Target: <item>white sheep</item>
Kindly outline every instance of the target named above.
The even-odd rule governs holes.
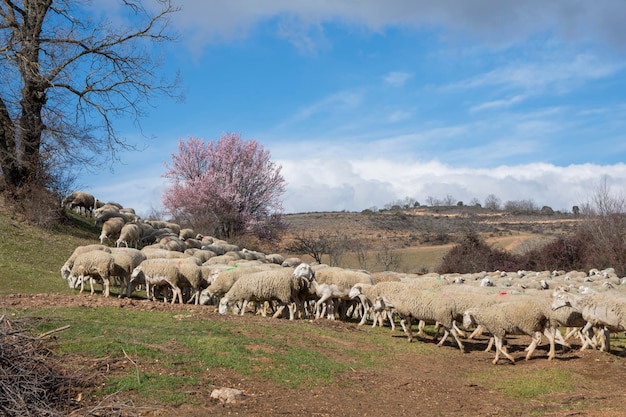
[[[452,334],[460,350],[464,352],[464,347],[458,336],[458,332],[454,326],[454,322],[458,315],[457,307],[453,297],[447,297],[436,291],[424,290],[409,286],[406,291],[386,294],[378,297],[374,303],[376,309],[393,308],[406,322],[409,342],[413,341],[411,319],[423,320],[428,323],[438,323],[443,327],[444,331],[443,337],[437,346],[442,346],[449,334]]]
[[[91,278],[91,293],[94,294],[93,285],[93,278],[102,281],[103,287],[103,293],[106,298],[110,293],[110,278],[114,276],[122,277],[126,275],[125,271],[115,263],[115,259],[113,254],[97,250],[78,255],[75,260],[68,279],[71,288],[76,288],[77,284],[80,283],[82,293],[84,286],[84,281],[87,277]]]
[[[127,298],[131,296],[132,290],[130,283],[130,276],[135,268],[141,264],[146,258],[145,254],[138,249],[130,248],[112,248],[111,252],[115,259],[116,264],[126,271],[127,275],[120,277],[122,281],[120,284],[120,291],[119,296],[122,297],[125,289]]]
[[[130,243],[133,247],[137,247],[142,236],[142,232],[140,227],[134,223],[125,223],[120,232],[120,235],[116,242],[116,247],[120,247],[123,243],[128,249]]]
[[[501,353],[515,364],[515,359],[508,352],[504,345],[505,335],[529,335],[532,340],[527,352],[526,360],[530,359],[544,332],[548,327],[549,322],[545,310],[545,304],[540,300],[524,297],[524,299],[468,309],[464,312],[463,319],[464,328],[474,325],[481,325],[491,333],[494,339],[496,350],[495,357],[492,363],[496,364]],[[549,332],[545,332],[550,344],[549,360],[554,359],[554,336]]]
[[[113,217],[104,222],[102,226],[101,233],[99,237],[101,245],[105,240],[119,235],[125,223],[124,219],[120,217]]]
[[[565,306],[568,306],[581,313],[583,318],[587,323],[581,331],[583,335],[590,329],[595,326],[608,330],[606,339],[603,344],[603,350],[610,351],[608,336],[608,332],[621,332],[626,330],[626,298],[602,293],[591,292],[586,294],[573,294],[562,289],[558,289],[553,292],[552,308],[556,310]]]
[[[181,259],[175,263],[182,275],[187,281],[189,285],[188,286],[193,291],[189,301],[195,300],[195,304],[198,305],[200,300],[200,292],[208,286],[207,282],[204,278],[202,273],[201,266],[195,263],[191,259],[185,260]]]
[[[105,251],[110,253],[111,249],[106,246],[99,244],[90,244],[76,247],[73,252],[61,268],[61,275],[63,279],[68,279],[75,260],[78,255],[95,250]]]
[[[200,304],[208,304],[210,300],[215,297],[219,299],[230,290],[236,281],[243,275],[258,272],[266,269],[256,266],[254,267],[230,267],[227,269],[216,273],[210,284],[200,293]]]
[[[286,306],[288,307],[290,321],[295,318],[296,305],[301,304],[301,294],[306,291],[313,276],[313,271],[309,268],[305,275],[295,275],[293,269],[289,268],[281,268],[258,272],[244,275],[235,282],[232,287],[222,298],[219,305],[219,313],[224,314],[227,312],[230,305],[237,302],[241,302],[240,315],[244,314],[247,305],[249,301],[263,302],[268,301],[274,301],[278,302],[279,306],[273,317],[278,317]]]
[[[137,267],[133,271],[129,283],[131,287],[141,284],[145,284],[147,297],[150,301],[154,299],[154,288],[157,287],[167,286],[171,288],[174,295],[171,302],[173,304],[178,299],[181,304],[183,303],[182,288],[188,286],[189,284],[180,271],[174,262],[160,259],[149,259],[144,261]]]
[[[86,192],[80,191],[74,191],[69,195],[64,198],[61,203],[61,207],[68,207],[70,210],[78,207],[79,210],[84,209],[85,214],[92,214],[97,201],[94,196]]]
[[[371,275],[365,272],[333,267],[327,267],[316,270],[314,279],[310,288],[311,294],[316,296],[317,300],[315,304],[315,316],[318,318],[323,315],[322,306],[330,311],[328,313],[328,318],[334,319],[336,315],[334,309],[335,305],[344,308],[337,312],[340,318],[345,318],[347,309],[344,305],[346,301],[350,301],[349,293],[353,286],[359,283],[373,284]]]

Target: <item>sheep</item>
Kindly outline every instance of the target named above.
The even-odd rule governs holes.
[[[111,249],[103,245],[99,244],[91,244],[89,245],[79,246],[75,248],[73,252],[61,268],[61,275],[63,279],[68,279],[76,258],[78,255],[95,250],[105,251],[110,253]]]
[[[98,215],[96,215],[95,221],[95,225],[100,226],[108,220],[112,218],[118,217],[123,219],[125,223],[134,222],[135,218],[125,214],[117,211],[108,211]]]
[[[184,228],[179,230],[179,237],[181,240],[185,240],[189,238],[196,238],[197,236],[193,229],[189,228]]]
[[[296,275],[294,269],[288,268],[257,272],[243,275],[234,283],[232,288],[221,298],[218,311],[222,314],[226,313],[230,305],[235,302],[243,302],[240,311],[240,315],[244,314],[247,305],[249,301],[255,301],[259,302],[270,301],[278,301],[279,307],[273,316],[275,318],[281,314],[286,305],[289,310],[289,319],[294,321],[296,309],[293,304],[300,304],[301,294],[307,289],[313,277],[313,272],[310,268],[302,275]]]
[[[192,292],[188,302],[195,301],[198,306],[200,298],[200,292],[209,285],[202,274],[201,265],[194,263],[192,259],[189,258],[184,260],[179,260],[175,263],[180,272],[189,284],[188,286]]]
[[[356,283],[351,289],[348,295],[349,298],[353,299],[358,297],[361,302],[365,306],[365,310],[361,320],[358,324],[358,326],[364,325],[368,315],[368,311],[373,311],[373,307],[377,297],[390,292],[404,291],[410,284],[400,281],[383,281],[373,285],[365,283]],[[382,326],[382,322],[381,311],[374,311],[374,314],[372,327],[375,327],[378,322]],[[391,314],[390,320],[392,331],[395,330],[395,324],[392,317],[392,311]],[[406,331],[403,321],[402,324],[404,330]]]
[[[145,260],[147,259],[145,254],[138,249],[130,248],[112,248],[111,252],[115,259],[116,264],[126,271],[127,271],[127,275],[120,277],[122,280],[120,287],[122,288],[119,293],[119,297],[123,297],[123,293],[122,289],[126,290],[126,296],[130,298],[132,291],[130,284],[130,276],[133,270]]]
[[[145,284],[147,297],[150,301],[154,299],[151,289],[154,290],[154,287],[169,286],[172,290],[174,295],[171,302],[173,305],[177,298],[182,305],[183,301],[182,292],[181,288],[190,285],[175,263],[158,259],[150,259],[144,261],[133,270],[129,282],[129,286],[133,287],[139,284]]]
[[[61,202],[61,207],[69,207],[70,210],[78,207],[79,210],[84,209],[85,213],[93,214],[93,211],[95,206],[96,200],[93,195],[86,192],[80,191],[74,191],[69,195],[64,198]]]
[[[116,242],[116,247],[120,247],[123,243],[127,248],[129,245],[129,243],[136,248],[138,245],[141,238],[141,228],[137,224],[133,223],[124,224],[120,232],[120,235]]]
[[[501,353],[515,364],[515,358],[509,354],[503,343],[507,334],[521,334],[530,336],[532,340],[527,352],[526,360],[530,359],[537,345],[541,340],[541,336],[548,325],[548,318],[545,312],[544,304],[540,300],[525,298],[521,300],[494,304],[487,306],[470,308],[463,313],[463,324],[465,328],[474,325],[481,325],[491,333],[494,339],[496,350],[495,357],[492,363],[497,364]],[[554,358],[554,337],[550,332],[546,332],[550,343],[549,361]]]
[[[285,259],[283,255],[276,253],[272,254],[269,254],[265,257],[267,262],[280,265],[285,261]]]
[[[120,233],[125,223],[123,219],[119,217],[114,217],[106,221],[102,226],[101,233],[99,237],[101,245],[103,244],[105,239],[108,239],[114,236],[119,236]]]
[[[194,248],[189,248],[184,251],[184,254],[187,254],[193,256],[197,258],[203,263],[215,256],[215,253],[211,252],[211,251]]]
[[[552,294],[552,308],[556,310],[565,306],[568,306],[581,313],[583,318],[587,323],[581,331],[583,335],[593,326],[600,327],[612,332],[620,332],[626,330],[626,300],[622,297],[611,295],[604,293],[573,294],[562,289],[557,289]],[[606,340],[603,344],[603,350],[610,351],[607,334]]]
[[[332,267],[317,269],[311,288],[311,295],[315,294],[318,298],[315,304],[315,315],[317,319],[322,315],[321,306],[330,300],[331,304],[327,307],[333,308],[335,301],[339,302],[341,301],[350,300],[349,293],[353,286],[359,283],[373,284],[372,278],[368,273],[340,268]],[[335,312],[329,311],[328,318],[335,318]],[[345,311],[341,311],[339,317],[345,317]]]
[[[183,252],[187,249],[187,247],[184,242],[176,237],[165,237],[159,241],[160,246],[165,249],[172,251]]]
[[[193,256],[188,254],[175,251],[171,251],[158,247],[145,247],[140,250],[146,255],[146,259],[152,259],[165,258],[170,259],[177,258],[188,258]]]
[[[123,269],[116,264],[114,256],[110,253],[97,250],[78,255],[75,260],[68,279],[70,283],[70,288],[75,288],[79,281],[81,285],[81,293],[83,289],[84,279],[89,276],[92,279],[100,279],[103,283],[103,293],[106,298],[110,295],[110,277],[115,276],[125,277],[126,273]],[[93,295],[93,281],[90,288]]]
[[[200,293],[200,304],[208,304],[210,300],[214,297],[220,298],[230,290],[235,282],[243,275],[263,271],[263,268],[256,266],[254,267],[230,267],[223,271],[219,271],[215,276],[211,283]]]
[[[413,339],[411,322],[413,318],[427,322],[438,323],[444,328],[444,334],[437,346],[442,346],[448,335],[452,334],[460,350],[464,353],[464,346],[458,337],[458,333],[454,325],[454,321],[458,314],[456,305],[453,297],[442,296],[441,292],[418,289],[410,285],[406,291],[385,294],[377,297],[374,304],[376,309],[393,308],[407,322],[407,336],[410,343]]]

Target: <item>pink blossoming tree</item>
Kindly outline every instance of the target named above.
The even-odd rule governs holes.
[[[286,183],[281,174],[281,167],[274,164],[270,159],[270,153],[254,140],[244,141],[239,134],[226,133],[217,142],[191,137],[186,140],[179,139],[178,154],[171,154],[171,163],[164,163],[167,170],[163,176],[170,179],[172,186],[165,191],[163,199],[164,207],[177,218],[186,220],[195,228],[212,234],[217,237],[230,238],[246,233],[252,233],[261,238],[266,238],[274,234],[270,228],[281,226],[282,203],[280,199],[285,190]]]

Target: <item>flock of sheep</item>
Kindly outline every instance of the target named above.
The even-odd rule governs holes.
[[[483,333],[490,335],[487,351],[495,345],[494,365],[502,355],[515,363],[506,346],[506,335],[527,335],[532,338],[525,359],[530,358],[544,336],[549,342],[548,360],[556,356],[556,343],[569,347],[569,338],[577,337],[582,349],[595,348],[610,352],[610,335],[626,331],[626,278],[619,278],[612,269],[582,271],[527,271],[440,275],[436,274],[404,274],[392,272],[377,273],[304,263],[298,259],[243,249],[222,240],[201,235],[172,223],[139,219],[133,212],[114,204],[99,205],[94,198],[91,207],[80,206],[74,196],[62,203],[68,207],[84,207],[102,226],[101,243],[77,247],[62,267],[61,274],[71,287],[83,289],[88,281],[94,294],[93,281],[102,284],[104,296],[109,296],[111,284],[119,286],[119,296],[129,296],[141,286],[147,298],[174,302],[217,305],[221,314],[232,312],[242,315],[252,310],[265,316],[270,312],[275,317],[358,320],[360,326],[370,321],[373,326],[389,323],[393,330],[398,319],[409,341],[413,340],[412,320],[419,322],[418,335],[425,339],[424,324],[433,324],[443,333],[437,345],[442,346],[450,335],[460,350],[464,352],[463,338],[474,338]],[[105,246],[103,241],[115,239],[116,247]],[[110,220],[122,225],[112,230]]]

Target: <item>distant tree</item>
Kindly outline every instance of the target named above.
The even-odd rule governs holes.
[[[14,200],[20,200],[21,191],[33,186],[49,187],[56,180],[55,175],[77,167],[96,164],[106,160],[107,153],[114,158],[117,151],[131,148],[115,127],[116,118],[125,118],[137,121],[143,114],[143,105],[158,93],[171,93],[174,83],[161,80],[157,71],[159,54],[154,54],[156,45],[173,39],[167,30],[169,16],[176,11],[170,0],[158,0],[156,13],[152,6],[144,7],[141,0],[125,0],[119,3],[128,13],[128,18],[121,24],[111,21],[94,21],[89,18],[89,2],[64,0],[0,0],[0,165],[5,194]]]
[[[504,205],[504,210],[512,213],[521,214],[530,214],[535,213],[539,211],[538,207],[532,199],[526,199],[522,200],[513,200],[507,201]]]
[[[542,215],[554,215],[554,211],[551,207],[546,205],[547,206],[543,206],[540,211]]]
[[[310,235],[310,234],[305,233],[300,235],[295,236],[292,242],[287,245],[287,250],[293,253],[300,254],[305,254],[311,256],[316,262],[321,264],[323,256],[330,253],[332,244],[331,243],[332,239],[330,234],[323,233],[317,236]]]
[[[455,204],[459,207],[463,207],[464,205],[463,201],[459,201]]]
[[[376,255],[376,263],[382,265],[385,271],[397,270],[401,263],[400,255],[396,252],[391,249],[388,245],[384,244],[382,248]]]
[[[432,207],[439,206],[443,205],[442,204],[442,201],[432,196],[428,196],[426,200],[428,205]]]
[[[487,209],[492,210],[500,210],[501,206],[501,200],[493,194],[489,194],[485,199],[484,203],[484,207]]]
[[[572,212],[575,216],[579,216],[580,214],[580,210],[579,206],[575,205],[572,208]]]
[[[475,197],[473,198],[472,198],[469,204],[469,206],[474,207],[478,207],[478,208],[482,207],[480,201],[480,200]]]
[[[217,142],[193,138],[179,141],[178,154],[171,154],[171,164],[165,164],[167,170],[163,176],[171,180],[171,186],[165,191],[163,199],[164,207],[175,216],[184,218],[201,230],[206,230],[219,237],[230,238],[243,233],[251,233],[258,236],[271,236],[271,229],[281,223],[282,205],[280,199],[285,190],[285,181],[280,173],[281,167],[274,164],[270,159],[270,153],[254,140],[246,141],[237,134],[228,133],[222,135]]]
[[[452,196],[448,194],[443,200],[442,204],[445,206],[451,206],[455,205],[456,201],[456,199]]]

